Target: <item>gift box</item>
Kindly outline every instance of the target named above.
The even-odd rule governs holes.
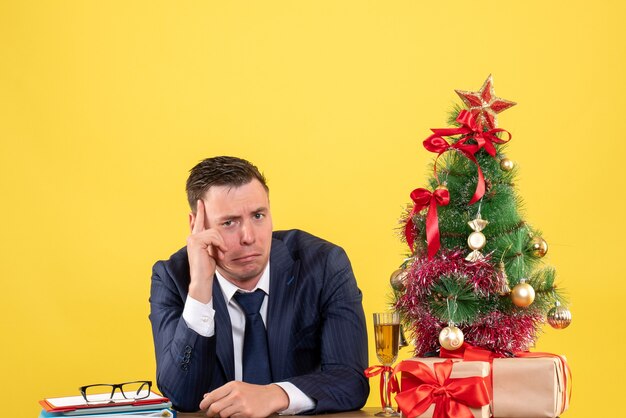
[[[568,387],[571,383],[567,363],[563,357],[547,354],[543,356],[538,354],[532,357],[504,358],[494,358],[492,367],[493,373],[493,413],[495,418],[519,418],[556,417],[563,413],[569,406]]]
[[[481,361],[465,361],[458,359],[426,358],[413,358],[399,363],[394,370],[395,375],[401,374],[400,383],[400,390],[395,398],[404,416],[408,418],[423,417],[433,417],[437,408],[437,416],[451,417],[460,416],[464,410],[470,410],[474,417],[486,418],[490,417],[490,398],[488,388],[489,383],[490,363]]]

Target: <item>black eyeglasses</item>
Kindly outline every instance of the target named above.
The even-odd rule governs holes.
[[[87,403],[109,403],[124,402],[148,398],[150,396],[152,381],[134,381],[117,384],[95,384],[83,386],[79,388],[81,394]]]

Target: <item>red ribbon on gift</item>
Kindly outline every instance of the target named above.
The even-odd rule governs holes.
[[[483,377],[450,378],[453,362],[448,359],[443,362],[434,364],[434,372],[425,364],[418,361],[405,361],[398,364],[394,370],[394,374],[401,373],[408,373],[422,383],[417,386],[399,393],[395,398],[401,411],[409,418],[413,418],[425,412],[431,404],[435,404],[433,418],[473,418],[470,408],[479,408],[490,403],[490,397]]]
[[[492,363],[493,359],[506,357],[502,355],[481,347],[474,346],[466,342],[464,342],[460,348],[454,351],[448,350],[442,347],[440,349],[440,357],[445,358],[455,358],[462,359],[466,361],[482,361]]]
[[[462,359],[466,361],[482,361],[490,363],[490,370],[489,379],[484,380],[487,387],[487,389],[491,398],[493,397],[493,373],[491,370],[494,358],[500,358],[504,356],[484,348],[474,346],[466,342],[465,341],[459,349],[452,351],[446,349],[442,347],[440,349],[440,357],[445,358],[455,358]]]
[[[423,209],[429,207],[426,219],[426,234],[428,246],[428,258],[431,260],[440,248],[440,236],[438,223],[437,206],[445,206],[449,204],[450,200],[449,190],[445,189],[437,189],[433,192],[423,188],[419,188],[412,191],[410,196],[414,203],[414,205],[405,227],[405,236],[409,246],[412,251],[415,238],[415,233],[414,229],[413,216],[418,213]]]
[[[383,373],[388,372],[393,372],[392,366],[378,365],[373,365],[364,370],[365,377],[370,378],[381,374],[380,381],[380,393],[381,405],[384,407],[386,404],[385,399],[384,378]],[[392,393],[399,393],[399,386],[396,377],[392,374],[390,377],[387,387],[387,398],[390,402]]]
[[[509,141],[512,136],[508,131],[498,128],[484,131],[481,123],[477,121],[473,115],[467,110],[462,110],[457,117],[456,121],[463,126],[456,128],[430,129],[434,133],[423,142],[424,147],[429,151],[438,153],[434,166],[435,177],[438,178],[437,173],[437,159],[445,152],[449,150],[457,150],[462,153],[477,166],[478,173],[478,181],[474,194],[469,203],[471,205],[478,201],[485,194],[485,187],[484,176],[480,166],[474,155],[483,147],[490,156],[495,157],[496,153],[494,143],[503,144]],[[463,135],[465,136],[453,144],[449,144],[443,136]],[[504,132],[508,135],[508,139],[504,140],[495,135],[500,132]],[[476,144],[468,144],[469,139],[475,140]]]

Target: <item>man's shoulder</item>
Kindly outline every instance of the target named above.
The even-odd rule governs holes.
[[[167,260],[163,260],[168,263],[179,264],[187,261],[188,260],[187,253],[187,248],[188,247],[184,246],[171,255],[169,259]]]
[[[279,245],[283,245],[289,252],[293,259],[301,259],[336,252],[344,252],[341,247],[326,240],[304,231],[295,229],[289,230],[273,231],[273,237],[274,241],[273,246]]]
[[[320,247],[322,248],[327,247],[329,248],[338,246],[326,240],[302,230],[296,229],[289,230],[283,230],[273,231],[273,239],[283,242],[287,247],[291,248],[309,246]]]
[[[188,272],[189,268],[189,265],[186,246],[180,249],[171,255],[169,259],[165,260],[160,260],[155,263],[154,269],[159,269],[163,268],[172,276],[178,276],[180,272]]]

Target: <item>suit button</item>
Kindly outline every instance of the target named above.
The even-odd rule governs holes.
[[[185,348],[185,353],[191,353],[192,349],[192,347],[188,345]]]
[[[181,367],[182,370],[184,371],[188,371],[188,367],[189,368],[188,364],[183,364]]]

